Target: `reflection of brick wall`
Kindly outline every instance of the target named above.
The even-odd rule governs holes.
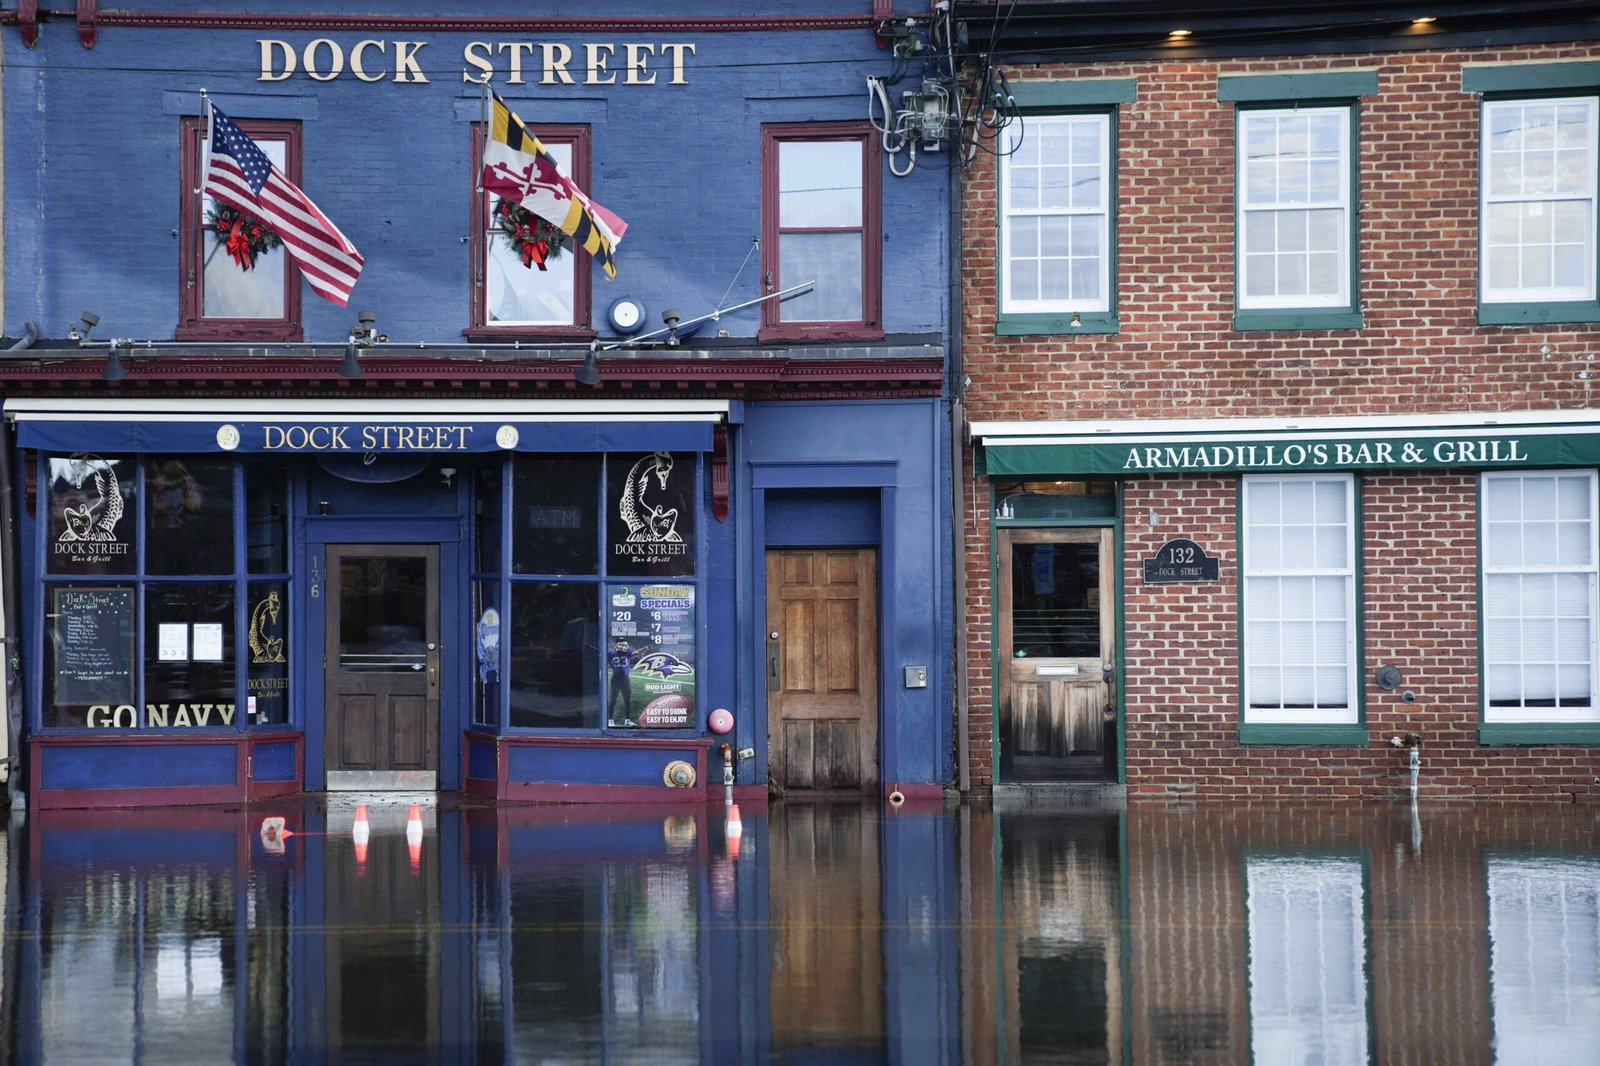
[[[1188,810],[1136,807],[1127,816],[1127,866],[1132,1060],[1142,1064],[1217,1064],[1250,1062],[1247,910],[1243,883],[1249,856],[1324,854],[1356,858],[1366,867],[1369,1031],[1380,1062],[1402,1066],[1491,1062],[1492,1014],[1485,857],[1510,853],[1533,856],[1594,855],[1593,820],[1583,816],[1550,817],[1525,807],[1423,809],[1418,837],[1407,808],[1287,807],[1274,805]]]
[[[1013,421],[1424,414],[1428,412],[1557,410],[1595,407],[1592,366],[1600,325],[1488,327],[1476,323],[1479,98],[1461,90],[1465,64],[1590,59],[1592,47],[1579,44],[1349,55],[1064,64],[1008,70],[1013,84],[1092,77],[1135,78],[1136,100],[1117,109],[1117,333],[1074,336],[996,336],[995,162],[982,152],[963,177],[963,365],[968,419]],[[1475,481],[1470,472],[1375,474],[1364,478],[1365,654],[1360,666],[1373,742],[1365,749],[1246,749],[1237,744],[1238,647],[1234,477],[1139,477],[1126,481],[1124,558],[1128,781],[1134,794],[1189,786],[1206,796],[1391,796],[1405,790],[1405,755],[1379,746],[1395,731],[1424,735],[1423,793],[1571,801],[1572,794],[1595,799],[1600,749],[1567,747],[1478,748]],[[1234,331],[1234,106],[1217,99],[1218,76],[1356,69],[1376,69],[1380,90],[1359,105],[1358,167],[1360,330]],[[958,480],[965,515],[971,775],[980,789],[993,781],[991,530],[987,480],[969,475]],[[1171,536],[1189,536],[1221,560],[1221,582],[1144,587],[1140,563]],[[1399,665],[1419,700],[1409,707],[1371,685],[1373,670],[1383,661]]]

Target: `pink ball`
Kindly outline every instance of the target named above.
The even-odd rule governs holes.
[[[711,712],[708,718],[708,726],[711,731],[718,734],[726,734],[732,730],[734,723],[733,715],[727,710],[720,707]]]

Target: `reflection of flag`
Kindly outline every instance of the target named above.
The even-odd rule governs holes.
[[[570,178],[563,174],[550,154],[497,94],[492,94],[492,114],[484,152],[482,182],[484,188],[510,200],[570,235],[599,262],[609,278],[617,277],[612,253],[627,229],[624,221],[588,197]]]
[[[212,106],[209,156],[204,175],[204,193],[252,215],[273,228],[315,292],[340,306],[345,305],[365,261],[355,247],[297,186],[278,170],[258,145],[221,111]]]

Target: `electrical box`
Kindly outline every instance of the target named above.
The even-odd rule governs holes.
[[[927,670],[926,666],[917,665],[904,667],[905,688],[927,688]]]

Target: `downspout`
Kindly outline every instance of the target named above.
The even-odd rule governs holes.
[[[950,152],[949,209],[947,243],[949,328],[947,338],[949,356],[947,388],[950,399],[950,508],[952,551],[952,624],[957,734],[958,789],[964,797],[971,789],[969,724],[970,720],[966,627],[967,611],[965,577],[965,525],[963,481],[963,439],[965,431],[963,349],[964,319],[962,294],[961,247],[961,180],[964,172],[959,148]]]

